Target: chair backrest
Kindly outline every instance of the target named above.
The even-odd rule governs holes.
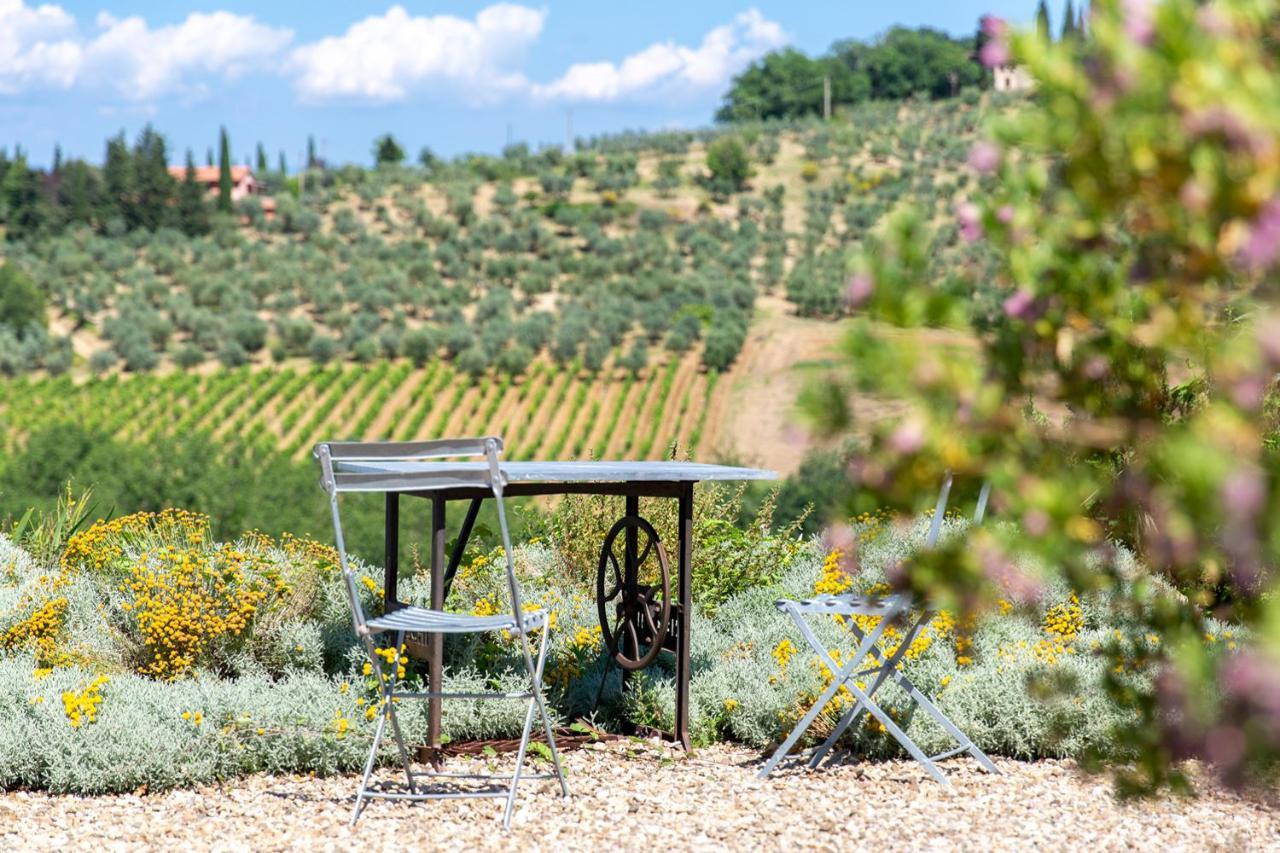
[[[943,520],[946,511],[953,482],[953,476],[949,471],[944,478],[926,540],[926,547],[931,548],[935,546],[940,534]],[[973,524],[980,524],[984,519],[990,493],[990,482],[984,480],[980,490],[973,520]]]
[[[501,468],[502,439],[495,436],[404,442],[326,442],[316,445],[313,454],[320,463],[322,475],[321,485],[330,495],[331,513],[346,591],[352,610],[353,622],[357,635],[363,638],[368,634],[356,579],[347,557],[338,504],[338,495],[343,492],[374,492],[419,491],[455,487],[461,485],[482,485],[494,494],[506,559],[509,591],[517,624],[523,624],[519,585],[516,578],[512,548],[503,499],[506,478]],[[477,469],[451,469],[445,473],[416,473],[410,467],[404,471],[344,470],[342,463],[353,463],[349,468],[359,469],[362,463],[376,469],[378,463],[407,463],[482,456],[486,463]]]

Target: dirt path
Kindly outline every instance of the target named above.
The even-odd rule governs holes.
[[[791,311],[790,305],[780,297],[767,296],[757,299],[756,316],[738,360],[728,372],[721,376],[712,398],[702,441],[701,457],[716,454],[771,468],[785,474],[794,471],[814,441],[806,435],[796,409],[796,401],[811,372],[802,366],[833,358],[842,327],[839,323],[798,318]]]

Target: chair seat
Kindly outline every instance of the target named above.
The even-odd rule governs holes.
[[[804,613],[815,613],[841,615],[855,615],[882,616],[897,612],[910,606],[911,600],[909,596],[900,593],[886,596],[871,596],[851,594],[836,595],[825,594],[811,598],[797,600],[781,599],[775,602],[777,609],[785,611],[792,610]]]
[[[395,631],[439,633],[477,633],[502,630],[520,634],[514,615],[509,613],[484,616],[440,611],[412,606],[408,606],[368,621],[367,626],[372,633]],[[523,612],[523,631],[536,630],[545,625],[546,615],[542,610]]]

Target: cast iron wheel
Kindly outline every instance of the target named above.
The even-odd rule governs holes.
[[[669,563],[654,526],[639,516],[628,516],[619,520],[609,531],[601,551],[596,584],[598,614],[604,642],[610,654],[624,670],[635,671],[650,665],[662,649],[667,635],[671,616]],[[629,580],[625,577],[626,537],[621,534],[634,529],[638,540],[643,536],[644,542],[637,541],[636,577]],[[654,565],[646,567],[646,562],[653,555]],[[623,553],[621,559],[615,551],[617,546]]]

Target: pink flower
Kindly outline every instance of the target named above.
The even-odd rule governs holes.
[[[980,211],[977,206],[966,201],[957,207],[957,217],[959,224],[961,236],[968,242],[973,243],[981,239],[983,232],[980,220]]]
[[[986,577],[1012,600],[1021,604],[1029,604],[1039,600],[1043,593],[1043,585],[1037,580],[1019,569],[1003,550],[993,543],[986,542],[979,545],[976,554]]]
[[[994,15],[984,15],[981,19],[981,28],[986,40],[979,52],[979,59],[985,67],[992,68],[1007,64],[1010,60],[1010,54],[1008,46],[1008,26],[1006,22]]]
[[[1280,256],[1280,197],[1274,197],[1265,204],[1249,229],[1249,236],[1241,252],[1245,264],[1253,269],[1260,270],[1270,267]]]
[[[1218,37],[1223,37],[1231,34],[1232,30],[1231,22],[1222,12],[1210,5],[1204,5],[1198,11],[1196,17],[1197,23],[1206,34]]]
[[[1206,209],[1210,200],[1209,194],[1201,181],[1194,178],[1189,178],[1180,189],[1179,198],[1183,206],[1194,212],[1200,212]]]
[[[1011,58],[1009,50],[1005,44],[993,40],[985,43],[979,51],[979,60],[986,68],[994,68],[1008,64]]]
[[[997,220],[1006,226],[1011,223],[1014,217],[1014,208],[1010,205],[1006,204],[1001,206],[997,212]]]
[[[1240,518],[1253,519],[1262,509],[1266,500],[1266,484],[1262,473],[1254,467],[1241,467],[1230,473],[1224,481],[1221,488],[1221,498],[1224,508],[1231,515]]]
[[[870,276],[863,272],[859,272],[849,278],[845,293],[845,302],[847,307],[852,310],[857,308],[864,304],[871,296],[874,288],[874,284]]]
[[[1280,315],[1273,314],[1258,322],[1256,329],[1256,337],[1263,356],[1272,368],[1280,368]]]
[[[1124,19],[1124,28],[1127,35],[1135,42],[1142,45],[1149,45],[1154,39],[1155,32],[1154,21],[1154,3],[1150,0],[1124,0],[1122,4]]]
[[[1264,402],[1270,377],[1261,376],[1255,373],[1249,373],[1240,378],[1231,385],[1231,396],[1236,405],[1243,409],[1250,411],[1257,411]]]
[[[1003,309],[1006,315],[1013,318],[1025,318],[1029,316],[1034,303],[1034,298],[1030,291],[1024,289],[1020,289],[1003,301]]]
[[[992,142],[983,140],[973,146],[968,156],[968,165],[977,172],[985,175],[994,173],[1001,163],[1001,149]]]
[[[900,424],[889,437],[888,442],[890,448],[897,453],[904,455],[909,455],[919,451],[925,444],[925,428],[923,423],[913,419]]]
[[[1027,533],[1034,537],[1039,537],[1044,536],[1048,532],[1050,525],[1050,520],[1048,515],[1043,511],[1039,509],[1030,509],[1024,514],[1023,525]]]

